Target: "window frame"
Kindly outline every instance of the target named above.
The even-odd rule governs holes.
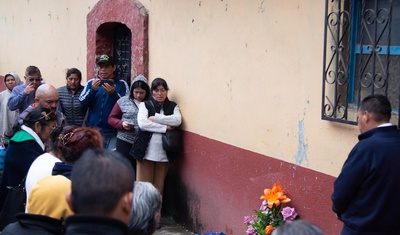
[[[393,78],[390,77],[389,70],[385,71],[376,69],[377,65],[375,61],[386,60],[386,66],[389,68],[391,60],[395,60],[394,56],[400,56],[400,45],[391,45],[390,42],[392,37],[391,33],[392,21],[394,17],[392,8],[396,4],[396,12],[400,14],[400,0],[394,0],[383,3],[384,7],[377,2],[378,0],[326,0],[325,11],[323,73],[321,119],[331,121],[355,125],[357,124],[356,113],[360,102],[366,95],[383,92],[388,97],[388,87],[396,89],[394,95],[400,91],[400,75]],[[387,17],[383,20],[387,20],[388,30],[385,26],[381,32],[377,30],[376,25],[381,26],[377,20],[374,24],[367,25],[364,13],[369,13],[372,8],[365,12],[363,6],[373,3],[375,7],[374,16],[379,17],[380,10],[388,10]],[[370,33],[367,27],[376,26],[374,29],[375,36],[372,45],[363,45],[364,42],[362,37]],[[365,87],[361,84],[364,73],[364,68],[368,73],[369,69],[373,71],[371,81],[371,88]],[[383,71],[384,76],[385,91],[376,89],[377,78],[373,77]],[[386,40],[388,44],[378,45],[380,38],[375,37],[379,34],[388,34]],[[399,107],[392,107],[399,126],[398,113]],[[374,59],[374,63],[367,62],[363,61],[368,55]],[[400,94],[394,101],[400,106]],[[394,79],[394,82],[389,84],[389,79]],[[384,58],[379,58],[379,56],[387,56]],[[396,20],[396,25],[400,25]],[[363,35],[363,30],[367,33]],[[389,8],[385,8],[388,4]],[[358,57],[360,61],[356,61]]]

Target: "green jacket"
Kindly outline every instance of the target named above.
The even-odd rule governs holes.
[[[30,140],[32,140],[36,141],[36,140],[32,135],[27,132],[23,130],[19,130],[21,131],[16,132],[12,138],[11,137],[10,141],[18,142],[22,142]]]

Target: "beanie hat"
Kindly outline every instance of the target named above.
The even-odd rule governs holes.
[[[57,175],[55,176],[49,176],[45,177],[40,180],[31,188],[27,205],[27,213],[48,216],[52,218],[65,221],[66,217],[74,214],[67,204],[66,199],[66,194],[71,191],[71,181],[67,178],[61,175]]]

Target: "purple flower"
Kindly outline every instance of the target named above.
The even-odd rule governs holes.
[[[244,224],[252,224],[252,221],[250,216],[244,216]]]
[[[268,206],[268,202],[265,200],[264,200],[261,205],[260,208],[260,210],[266,210]]]
[[[246,234],[251,235],[256,235],[256,231],[253,227],[249,227],[246,232]]]
[[[298,215],[295,210],[295,209],[290,207],[286,207],[284,208],[283,208],[281,212],[283,216],[284,221],[289,222],[289,223],[293,221],[296,217]]]

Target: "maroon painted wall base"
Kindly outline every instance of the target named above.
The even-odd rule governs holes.
[[[300,215],[301,219],[309,221],[320,227],[327,234],[340,234],[342,224],[331,210],[331,196],[333,188],[334,177],[295,165],[203,137],[189,132],[184,132],[185,150],[175,163],[171,164],[167,179],[164,195],[163,214],[171,216],[193,232],[202,233],[220,231],[229,235],[236,234],[245,234],[246,226],[243,222],[244,215],[251,215],[253,211],[259,208],[262,201],[260,197],[263,193],[264,188],[271,188],[273,183],[278,183],[283,185],[292,201],[288,205],[294,207]]]

